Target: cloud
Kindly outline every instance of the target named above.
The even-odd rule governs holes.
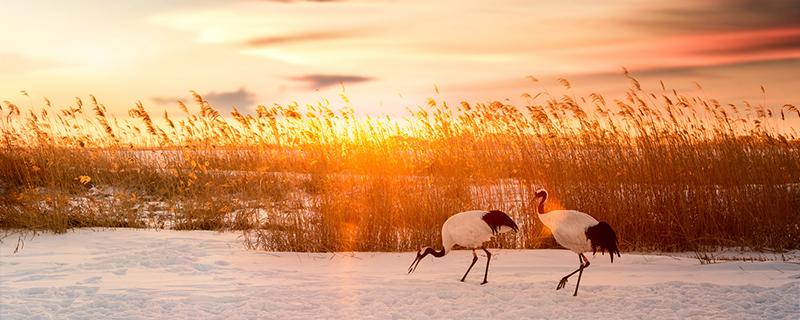
[[[312,74],[301,76],[287,78],[290,80],[298,82],[304,82],[310,89],[323,89],[334,85],[352,83],[359,83],[374,80],[373,78],[369,77],[350,75],[334,75]]]
[[[60,66],[60,65],[51,61],[42,60],[25,55],[13,53],[4,53],[0,52],[0,72],[5,73],[24,72]]]
[[[636,18],[629,19],[629,22],[637,26],[670,33],[677,31],[685,32],[690,31],[706,32],[713,31],[733,31],[753,29],[800,27],[800,1],[792,0],[731,0],[727,1],[696,2],[678,3],[680,7],[665,7],[647,10],[636,15]]]
[[[275,36],[268,36],[252,39],[246,42],[245,45],[251,47],[262,47],[286,44],[311,42],[318,41],[322,41],[349,37],[360,34],[359,32],[349,31],[331,31],[329,32],[317,32],[301,33],[289,35]]]
[[[233,110],[234,106],[241,111],[249,111],[256,103],[256,95],[253,93],[242,87],[234,91],[227,91],[217,92],[213,91],[205,93],[201,93],[201,96],[208,101],[211,106],[224,113],[228,113]],[[158,104],[165,105],[174,104],[178,101],[185,102],[192,99],[185,99],[173,97],[153,97],[149,99]]]
[[[235,91],[223,92],[210,92],[203,95],[204,98],[212,105],[218,108],[232,110],[233,106],[244,108],[250,107],[255,104],[256,100],[255,99],[256,97],[254,93],[248,91],[242,87]]]
[[[701,50],[700,53],[711,54],[720,54],[729,55],[755,53],[763,53],[781,51],[785,51],[800,50],[800,34],[783,38],[769,38],[755,39],[751,42],[740,42],[732,43],[730,47]]]
[[[784,59],[778,59],[754,61],[741,61],[714,65],[692,66],[664,67],[656,67],[632,69],[629,70],[632,75],[637,78],[644,78],[659,79],[667,77],[687,78],[695,80],[702,79],[718,78],[720,73],[724,71],[728,72],[732,71],[750,69],[777,70],[792,70],[800,66],[800,58],[786,58]],[[600,72],[594,73],[576,74],[568,76],[569,79],[591,79],[620,78],[622,74],[621,69],[617,71]]]
[[[176,103],[179,101],[184,103],[188,100],[182,98],[170,97],[151,97],[150,100],[157,104],[162,105],[167,105],[171,104]]]

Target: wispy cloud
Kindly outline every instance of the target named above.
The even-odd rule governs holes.
[[[150,100],[155,103],[161,105],[167,105],[177,103],[178,101],[182,102],[186,102],[187,100],[183,98],[171,97],[151,97]]]
[[[604,61],[605,70],[587,70],[583,73],[603,72],[614,70],[619,66],[626,66],[632,69],[643,70],[695,67],[699,68],[718,65],[727,65],[759,61],[796,59],[800,58],[800,28],[783,28],[781,29],[766,29],[674,35],[665,37],[613,43],[563,52],[562,57],[576,62],[593,60]]]
[[[667,2],[667,5],[661,5],[657,8],[646,9],[628,20],[637,27],[644,27],[657,31],[672,33],[676,31],[690,32],[733,31],[739,30],[796,27],[800,27],[800,1],[792,0],[734,0],[720,1],[711,1]]]
[[[310,74],[308,75],[294,77],[290,77],[289,80],[305,83],[309,89],[323,89],[335,85],[353,83],[359,83],[374,80],[373,78],[353,75],[336,75],[314,74]]]
[[[252,92],[242,87],[237,90],[231,91],[223,91],[219,92],[211,91],[200,95],[206,100],[215,108],[225,113],[232,111],[233,107],[237,107],[239,110],[246,111],[250,110],[256,103],[256,95]],[[157,104],[166,105],[174,104],[178,101],[186,102],[186,101],[191,99],[186,99],[175,97],[153,97],[149,99]]]
[[[249,47],[266,47],[278,45],[302,43],[322,41],[337,39],[346,38],[362,34],[361,32],[351,31],[327,31],[323,32],[312,32],[273,36],[267,36],[251,39],[244,44]]]
[[[225,92],[210,92],[203,95],[211,104],[219,108],[232,108],[233,106],[237,106],[243,108],[251,107],[256,102],[256,98],[255,94],[243,88],[239,88],[238,90]]]
[[[655,66],[648,68],[643,68],[629,69],[630,73],[638,78],[662,79],[666,77],[688,78],[692,80],[716,78],[723,71],[748,69],[781,70],[779,69],[791,70],[800,66],[800,58],[786,58],[781,59],[750,61],[739,61],[719,64],[698,66],[677,66],[673,67],[665,66],[661,67]],[[598,80],[605,79],[610,77],[619,78],[623,75],[621,70],[594,73],[578,74],[570,77],[570,79],[576,79],[587,80],[585,79]]]
[[[701,53],[712,54],[721,54],[730,55],[739,54],[776,52],[793,51],[800,51],[800,28],[796,34],[783,37],[776,37],[770,38],[766,37],[753,39],[749,42],[733,42],[724,47],[707,49],[700,51]]]

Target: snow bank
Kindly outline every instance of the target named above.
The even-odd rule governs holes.
[[[383,319],[491,319],[496,318],[553,319],[630,318],[634,319],[741,318],[796,319],[800,314],[800,264],[788,262],[731,262],[703,265],[693,258],[625,254],[612,265],[607,256],[596,256],[584,274],[579,295],[573,298],[574,279],[561,291],[554,290],[560,278],[577,267],[578,259],[573,253],[562,250],[494,250],[488,285],[480,286],[486,259],[481,257],[465,283],[458,281],[472,259],[470,251],[456,251],[441,259],[426,258],[412,276],[405,273],[415,253],[361,253],[313,254],[253,252],[244,249],[238,235],[198,231],[185,232],[126,229],[94,231],[84,229],[62,235],[41,235],[27,242],[19,253],[13,254],[17,239],[6,238],[0,248],[0,319],[113,318],[272,319],[345,318]]]

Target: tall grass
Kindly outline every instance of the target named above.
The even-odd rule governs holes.
[[[632,84],[624,99],[609,101],[599,93],[583,97],[545,92],[522,95],[529,102],[520,108],[499,102],[454,105],[431,99],[401,119],[356,116],[351,107],[332,108],[327,101],[312,105],[258,106],[252,115],[236,111],[224,116],[195,92],[192,107],[177,102],[182,114],[152,116],[140,102],[130,110],[128,119],[116,119],[93,96],[86,105],[79,99],[71,106],[59,110],[46,102],[43,107],[24,111],[9,100],[2,103],[2,150],[0,154],[0,227],[63,231],[71,227],[94,226],[160,227],[182,229],[243,229],[247,245],[258,249],[296,251],[396,251],[439,242],[439,225],[452,213],[476,208],[505,210],[521,225],[521,232],[496,239],[495,245],[512,248],[537,248],[555,245],[532,214],[532,190],[545,186],[552,194],[551,208],[570,208],[587,212],[614,225],[626,250],[695,250],[716,246],[741,246],[776,250],[800,248],[800,147],[795,124],[800,114],[796,106],[736,105],[682,94],[664,87],[654,92],[644,92],[637,80],[626,73]],[[559,80],[567,93],[571,92],[571,83]]]

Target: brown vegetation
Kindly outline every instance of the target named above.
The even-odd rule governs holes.
[[[78,98],[75,105],[59,110],[50,105],[24,112],[12,102],[4,101],[0,155],[0,227],[62,232],[71,227],[161,227],[181,229],[245,230],[246,243],[252,248],[293,251],[396,251],[437,243],[441,223],[452,213],[475,208],[504,210],[516,218],[522,232],[503,236],[495,245],[516,248],[552,247],[553,243],[532,215],[531,191],[543,185],[555,199],[549,205],[586,211],[616,227],[624,250],[694,250],[716,246],[745,246],[753,248],[787,249],[800,248],[800,141],[793,125],[800,115],[796,106],[736,105],[681,94],[673,90],[643,91],[635,78],[633,84],[625,99],[607,102],[601,94],[579,97],[570,95],[524,94],[529,104],[520,108],[499,102],[451,105],[432,99],[403,119],[357,117],[349,107],[333,111],[326,102],[315,105],[259,106],[252,115],[235,110],[226,118],[194,92],[197,114],[181,103],[182,116],[153,119],[140,102],[129,111],[130,119],[115,119],[92,96],[90,109]],[[560,83],[570,92],[570,82],[561,78]]]

